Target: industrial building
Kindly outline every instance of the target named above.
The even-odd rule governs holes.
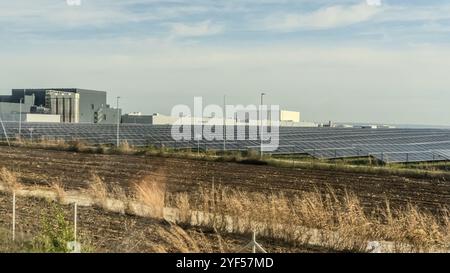
[[[93,123],[112,124],[116,123],[121,114],[121,110],[112,108],[107,103],[107,92],[101,91],[73,88],[44,88],[42,89],[12,89],[12,95],[6,96],[0,96],[0,113],[4,120],[17,121],[20,119],[31,122],[48,122],[48,120],[55,120],[55,118],[49,116],[59,116],[60,122],[65,123]],[[24,120],[24,116],[29,118]]]
[[[168,116],[157,113],[150,115],[144,115],[138,111],[133,113],[129,113],[122,116],[122,123],[127,124],[137,124],[160,125],[171,125],[178,121],[181,124],[189,125],[192,124],[205,124],[209,123],[218,124],[224,124],[224,118],[204,117],[176,117]],[[307,122],[302,122],[300,119],[300,112],[280,110],[279,117],[280,126],[287,127],[317,127],[317,123]],[[242,116],[246,118],[240,120],[237,114],[234,119],[225,119],[225,125],[251,125],[258,126],[259,122],[257,118],[257,114],[253,115],[256,119],[251,119],[251,115],[246,111]]]

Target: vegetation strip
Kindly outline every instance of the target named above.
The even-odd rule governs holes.
[[[442,222],[430,215],[424,214],[411,207],[407,211],[393,212],[387,208],[385,218],[388,223],[378,222],[365,215],[356,198],[350,195],[342,202],[313,193],[294,200],[293,211],[289,205],[292,201],[280,195],[267,198],[263,196],[249,196],[241,192],[224,189],[204,189],[200,196],[203,206],[197,204],[202,210],[195,210],[191,205],[188,196],[184,194],[173,196],[177,208],[165,208],[165,191],[160,185],[151,181],[143,181],[135,186],[135,193],[133,197],[122,195],[120,199],[113,198],[118,192],[111,193],[101,179],[93,176],[92,187],[86,192],[73,191],[65,192],[58,183],[52,185],[52,189],[23,189],[16,179],[14,174],[4,169],[1,173],[1,191],[15,191],[17,196],[36,197],[55,200],[64,204],[77,202],[81,206],[99,206],[108,211],[132,214],[144,217],[164,218],[182,224],[210,227],[228,232],[245,234],[255,230],[263,236],[280,240],[295,244],[312,244],[324,246],[338,251],[343,250],[366,251],[367,242],[375,239],[398,238],[392,242],[381,242],[381,247],[384,251],[399,252],[421,251],[434,252],[448,252],[449,233],[448,211]],[[299,225],[299,219],[310,226]],[[260,201],[258,208],[254,206],[255,201]],[[264,215],[261,219],[257,215]]]

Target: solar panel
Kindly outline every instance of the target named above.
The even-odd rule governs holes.
[[[450,130],[446,129],[373,129],[351,128],[315,128],[293,127],[280,127],[279,136],[274,136],[274,140],[279,143],[275,150],[267,153],[276,154],[308,154],[314,157],[326,159],[371,156],[385,162],[413,162],[450,160]],[[130,145],[143,146],[168,147],[178,149],[223,150],[223,140],[219,139],[212,140],[214,131],[203,135],[201,140],[187,140],[175,141],[171,136],[171,125],[120,124],[120,140],[126,140]],[[22,123],[21,138],[26,139],[42,139],[83,140],[93,144],[116,144],[116,125],[96,124],[80,124],[28,123]],[[260,149],[260,140],[250,133],[257,128],[245,126],[227,126],[227,133],[234,131],[233,136],[228,138],[225,145],[227,150],[239,150]],[[19,127],[17,122],[5,122],[5,128],[10,137],[19,135]],[[195,136],[195,128],[191,127],[190,135]],[[0,139],[4,138],[3,132],[0,132]],[[272,144],[266,143],[265,148]]]
[[[436,154],[437,154],[448,160],[450,160],[450,150],[438,150],[434,152],[436,152]]]

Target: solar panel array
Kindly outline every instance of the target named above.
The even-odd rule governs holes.
[[[281,127],[278,136],[274,136],[275,143],[279,143],[271,154],[308,154],[316,158],[327,159],[345,158],[371,156],[388,163],[395,162],[417,162],[450,160],[450,130],[446,129],[374,129],[352,128],[321,128]],[[222,128],[217,132],[204,133],[200,140],[192,139],[193,140],[174,141],[171,135],[171,125],[155,125],[121,124],[120,129],[120,139],[134,146],[144,146],[169,147],[177,149],[198,149],[205,150],[209,149],[220,150],[224,149],[224,141],[220,139],[213,139],[215,133],[222,136]],[[22,123],[21,135],[22,139],[55,139],[72,140],[79,139],[94,144],[116,144],[117,125],[80,124]],[[226,137],[225,150],[245,150],[254,149],[259,150],[260,144],[255,127],[235,127],[227,126],[226,130],[229,134],[234,129],[234,137]],[[15,122],[5,122],[6,133],[10,136],[17,136],[19,132],[19,124]],[[0,128],[0,139],[4,139],[4,131]],[[190,131],[192,136],[196,135],[193,126]]]

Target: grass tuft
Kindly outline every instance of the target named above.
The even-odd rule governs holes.
[[[21,185],[18,180],[18,175],[14,172],[8,170],[7,168],[3,167],[0,171],[0,184],[4,186],[6,190],[12,192],[17,190],[21,188]]]
[[[163,218],[163,210],[165,205],[166,185],[166,180],[165,176],[160,174],[156,174],[156,175],[144,177],[141,181],[133,184],[133,188],[134,196],[137,201],[142,203],[151,208],[154,217]]]

